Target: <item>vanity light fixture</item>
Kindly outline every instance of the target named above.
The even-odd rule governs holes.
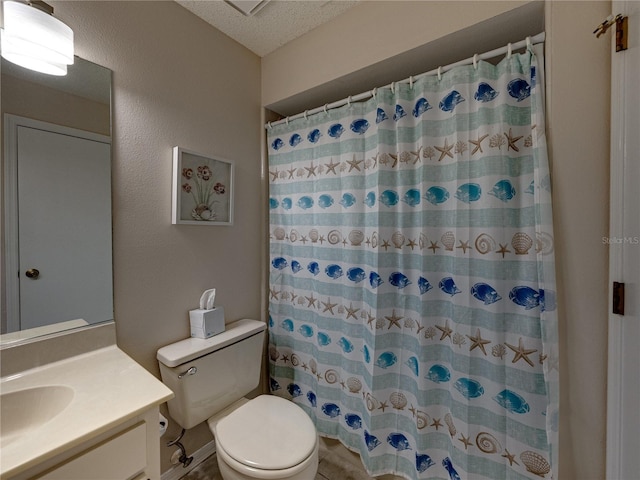
[[[26,68],[47,74],[62,76],[67,74],[67,66],[74,63],[73,30],[53,16],[53,8],[44,2],[36,0],[19,1],[5,0],[3,4],[4,14],[4,27],[1,31],[0,46],[1,56],[11,62]]]

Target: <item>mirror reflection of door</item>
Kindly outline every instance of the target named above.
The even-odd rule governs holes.
[[[57,126],[56,132],[19,125],[17,129],[19,275],[20,329],[27,329],[73,319],[83,319],[89,324],[113,319],[112,293],[111,236],[110,146],[107,140],[99,141],[97,135],[70,129],[62,134]]]

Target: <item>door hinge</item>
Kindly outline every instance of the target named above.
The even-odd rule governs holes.
[[[615,19],[616,25],[615,42],[616,40],[616,52],[627,50],[628,46],[628,17],[626,16],[617,15]]]
[[[621,14],[615,16],[611,15],[600,24],[593,32],[598,39],[602,35],[607,32],[610,27],[615,24],[616,26],[616,36],[615,43],[616,52],[625,51],[628,47],[628,17]]]
[[[612,313],[620,315],[624,315],[625,293],[625,284],[620,282],[613,282],[612,312]]]

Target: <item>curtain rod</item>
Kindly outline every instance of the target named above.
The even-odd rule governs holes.
[[[273,122],[269,122],[265,124],[265,128],[270,128],[294,120],[330,110],[336,108],[374,96],[379,88],[389,88],[393,91],[396,84],[413,84],[415,81],[427,76],[436,75],[440,76],[443,73],[455,67],[471,64],[475,64],[478,60],[483,60],[493,58],[505,54],[509,57],[513,51],[536,44],[543,43],[545,39],[545,33],[543,32],[531,37],[526,37],[526,39],[515,43],[509,43],[505,46],[481,54],[477,54],[472,57],[424,73],[399,81],[356,95],[331,103]]]

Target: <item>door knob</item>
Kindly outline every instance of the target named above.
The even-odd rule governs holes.
[[[34,279],[34,280],[39,278],[39,274],[40,274],[39,270],[34,268],[33,268],[26,270],[25,274],[27,278]]]

